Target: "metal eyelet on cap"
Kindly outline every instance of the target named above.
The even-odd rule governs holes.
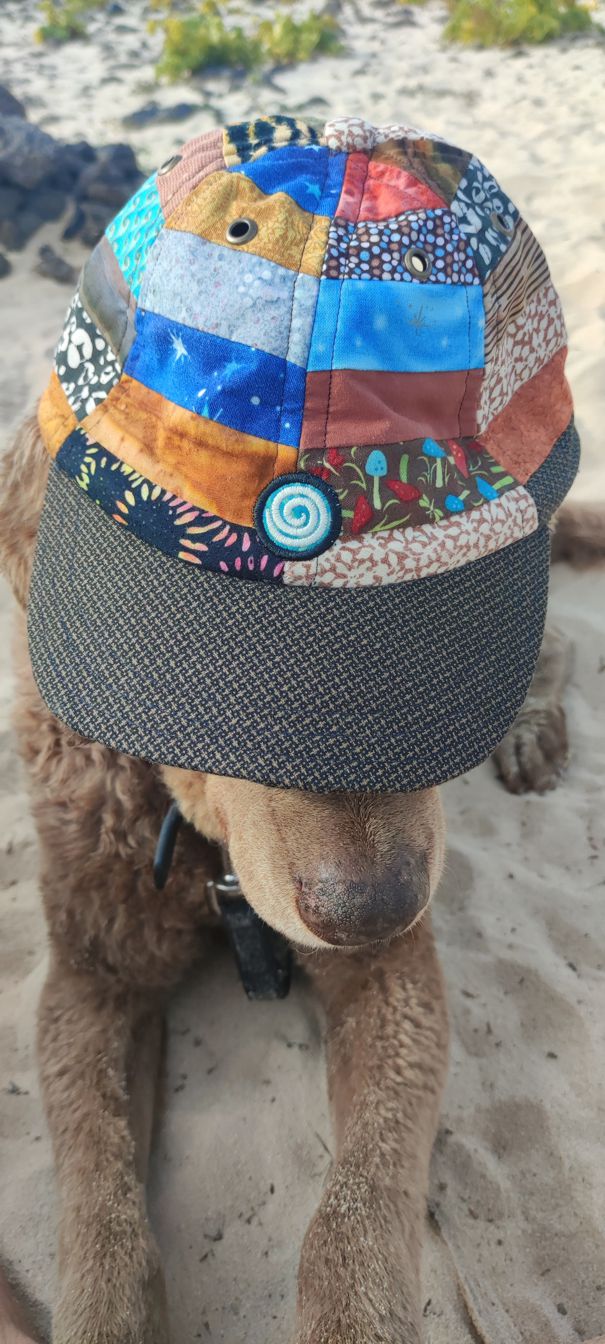
[[[233,244],[240,245],[250,242],[256,235],[258,231],[258,226],[254,221],[246,217],[240,217],[230,222],[226,230],[226,235],[227,241]]]
[[[405,255],[404,263],[410,275],[421,281],[426,281],[431,273],[432,269],[432,259],[428,254],[416,247],[410,247]]]
[[[167,174],[169,172],[180,163],[182,159],[182,155],[176,154],[166,160],[157,171],[158,176]]]
[[[490,220],[493,226],[504,236],[509,239],[513,237],[514,233],[514,225],[510,226],[507,222],[507,220],[503,213],[497,211],[493,211],[490,216]]]

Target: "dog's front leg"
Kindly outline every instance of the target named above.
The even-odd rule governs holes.
[[[111,982],[109,977],[74,970],[65,959],[55,955],[41,999],[39,1021],[39,1049],[43,1092],[53,1142],[60,1195],[60,1298],[53,1321],[53,1344],[167,1344],[167,1331],[163,1282],[154,1243],[146,1221],[143,1183],[149,1144],[151,1089],[144,1084],[154,1077],[155,1067],[148,1055],[158,1053],[158,1022],[142,996]],[[145,1078],[137,1080],[132,1055],[137,1043],[145,1064]]]
[[[318,1210],[306,1234],[299,1273],[299,1344],[418,1344],[421,1336],[420,1263],[429,1164],[447,1061],[447,1015],[443,983],[428,917],[411,933],[382,948],[350,954],[324,954],[306,965],[319,990],[327,1015],[329,1087],[337,1151]]]

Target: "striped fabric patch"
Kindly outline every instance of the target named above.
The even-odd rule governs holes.
[[[230,165],[247,163],[281,146],[314,143],[319,143],[319,130],[315,125],[287,115],[280,115],[273,117],[263,117],[229,125],[224,130],[224,154],[226,162]]]
[[[125,372],[179,406],[231,428],[279,443],[299,446],[305,386],[305,372],[300,366],[248,346],[186,326],[140,308],[137,315],[137,337],[125,366]]]
[[[492,360],[487,368],[482,389],[479,413],[479,433],[501,412],[523,384],[536,375],[567,342],[566,329],[559,297],[549,281],[542,289],[531,296],[521,314],[513,318],[501,332]]]
[[[308,366],[310,372],[331,369],[412,373],[478,369],[483,367],[483,301],[480,287],[426,283],[422,285],[361,285],[355,280],[337,281],[325,278],[321,280]]]
[[[511,321],[521,315],[527,302],[539,290],[550,281],[550,272],[543,252],[537,240],[524,221],[520,219],[509,249],[484,281],[484,298],[486,318],[485,353],[487,367],[494,356],[500,333],[504,331]]]
[[[319,283],[316,278],[280,266],[266,259],[186,233],[166,229],[161,236],[148,267],[141,291],[141,306],[175,322],[258,349],[306,367]]]

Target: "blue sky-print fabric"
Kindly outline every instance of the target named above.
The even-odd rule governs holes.
[[[327,148],[316,145],[290,145],[259,157],[243,165],[238,165],[230,170],[245,174],[268,196],[283,191],[302,208],[310,213],[333,217],[336,211],[341,192],[347,158],[346,154],[331,154]]]
[[[361,285],[354,279],[341,281],[321,279],[309,359],[309,370],[350,369],[401,372],[425,372],[482,368],[484,348],[484,312],[481,287],[456,285],[445,286],[428,282],[422,285],[409,286],[384,283]]]
[[[178,405],[237,430],[290,446],[299,445],[305,387],[305,371],[300,366],[240,343],[195,330],[140,308],[137,313],[137,337],[126,362],[125,372]]]

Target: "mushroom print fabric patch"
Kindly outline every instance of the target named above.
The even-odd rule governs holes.
[[[105,398],[120,377],[121,369],[112,349],[92,320],[76,294],[69,308],[64,329],[55,354],[55,367],[62,387],[69,404],[79,420],[92,413]]]
[[[339,499],[343,521],[342,534],[355,536],[364,533],[388,532],[401,527],[418,527],[482,507],[486,501],[497,500],[519,484],[508,470],[497,463],[481,445],[473,440],[436,440],[427,438],[375,449],[357,446],[352,448],[303,453],[300,460],[300,468],[331,484]]]
[[[457,545],[467,559],[487,554],[532,529],[535,519],[520,486],[546,459],[572,416],[564,372],[566,334],[561,309],[540,246],[493,175],[467,151],[405,124],[374,126],[359,117],[333,119],[323,128],[287,115],[245,121],[200,135],[172,153],[118,214],[84,270],[56,355],[56,373],[41,403],[40,420],[48,448],[62,469],[120,525],[177,560],[235,577],[316,584],[395,583],[433,573]]]

